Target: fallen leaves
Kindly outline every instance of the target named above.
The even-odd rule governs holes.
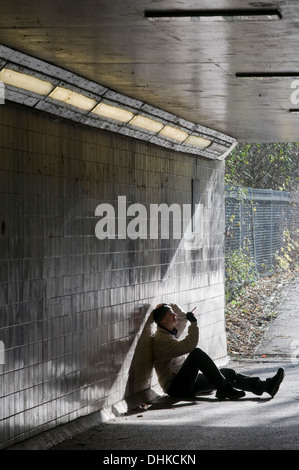
[[[250,357],[254,352],[262,340],[272,320],[276,318],[281,303],[288,290],[291,283],[298,276],[298,272],[282,272],[275,274],[270,277],[264,277],[259,279],[256,284],[245,287],[241,295],[231,302],[227,303],[225,315],[226,319],[226,330],[228,354],[234,356]]]

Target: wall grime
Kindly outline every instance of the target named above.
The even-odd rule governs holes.
[[[2,448],[46,430],[114,404],[131,394],[150,387],[155,378],[152,370],[150,333],[153,327],[150,313],[158,302],[176,302],[186,309],[196,306],[201,330],[200,344],[215,360],[227,357],[224,321],[224,163],[174,152],[105,131],[95,131],[8,103],[0,107],[0,148],[1,180],[0,193],[1,223],[0,246],[1,257],[0,274],[0,340],[5,349],[0,367],[0,444]],[[95,209],[101,203],[116,204],[119,196],[125,196],[128,204],[139,203],[147,207],[151,204],[199,204],[193,246],[186,246],[183,239],[98,239],[95,235],[96,218]]]

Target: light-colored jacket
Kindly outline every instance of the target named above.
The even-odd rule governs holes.
[[[170,386],[173,379],[179,370],[186,358],[186,354],[187,354],[194,350],[197,346],[199,338],[199,331],[197,322],[190,322],[187,334],[183,340],[178,340],[184,331],[187,323],[186,314],[177,304],[170,304],[174,312],[177,314],[178,324],[176,325],[177,333],[175,334],[164,328],[157,326],[157,329],[153,337],[153,362],[159,383],[163,391],[166,393]]]

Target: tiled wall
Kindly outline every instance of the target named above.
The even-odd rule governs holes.
[[[0,105],[0,230],[1,261],[0,268],[0,341],[2,346],[0,372],[0,446],[4,447],[65,422],[109,406],[127,396],[150,386],[152,378],[150,339],[152,327],[150,312],[159,301],[176,302],[187,309],[196,305],[201,329],[201,346],[216,359],[226,357],[224,318],[223,243],[224,221],[224,164],[173,152],[103,131],[94,131],[13,105]],[[198,199],[200,218],[193,250],[174,239],[100,240],[94,235],[97,218],[94,211],[99,204],[108,203],[116,207],[118,195],[126,195],[128,205],[141,202],[147,209],[151,203],[190,204],[192,199],[192,179],[200,181],[193,196]]]

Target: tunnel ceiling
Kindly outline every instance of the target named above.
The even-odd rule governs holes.
[[[4,45],[64,68],[119,92],[179,116],[187,120],[206,126],[234,137],[240,142],[298,142],[299,114],[295,112],[299,107],[299,59],[299,0],[289,0],[273,2],[227,1],[113,0],[56,1],[34,0],[2,0],[1,5],[0,28],[0,43]]]

